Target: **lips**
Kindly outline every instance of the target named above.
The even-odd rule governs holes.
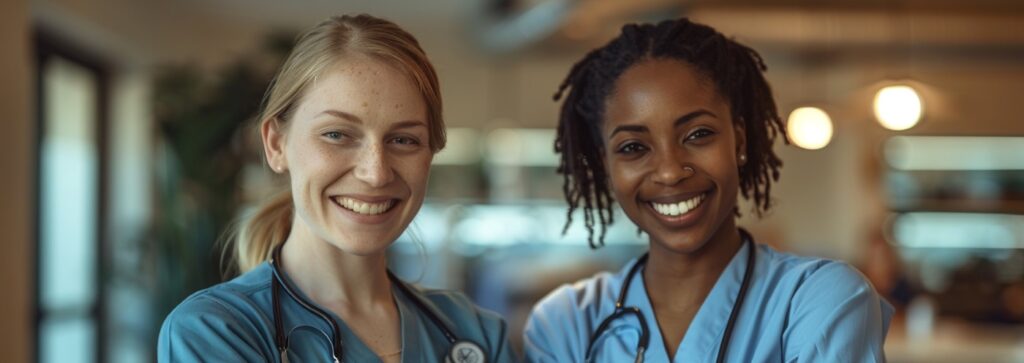
[[[369,201],[350,197],[340,196],[330,198],[336,203],[336,204],[345,209],[357,214],[371,216],[383,214],[391,210],[397,203],[398,199],[388,198],[383,199],[375,198],[377,200]]]

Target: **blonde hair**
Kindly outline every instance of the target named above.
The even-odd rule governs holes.
[[[352,55],[362,55],[387,63],[406,75],[416,84],[426,102],[429,133],[429,146],[435,153],[444,147],[446,140],[439,83],[434,69],[415,38],[392,22],[363,14],[354,16],[335,16],[319,24],[300,36],[296,45],[269,87],[265,96],[259,122],[277,122],[284,130],[305,91],[313,81],[329,67]],[[292,196],[289,190],[285,190],[264,202],[252,213],[239,222],[234,238],[234,261],[240,273],[246,272],[268,259],[273,249],[288,237],[294,216]]]

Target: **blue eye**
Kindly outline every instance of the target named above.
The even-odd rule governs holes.
[[[333,140],[338,140],[344,137],[344,135],[340,132],[335,131],[331,131],[323,134],[321,135],[323,136]]]

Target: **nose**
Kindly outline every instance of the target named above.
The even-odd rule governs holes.
[[[387,185],[393,181],[394,177],[394,171],[391,166],[384,147],[381,143],[369,143],[361,148],[356,163],[354,174],[357,179],[372,187],[382,187]]]
[[[657,158],[654,171],[652,174],[652,180],[656,183],[669,186],[678,184],[680,182],[691,177],[695,174],[695,169],[687,164],[685,156],[671,153],[664,153]]]

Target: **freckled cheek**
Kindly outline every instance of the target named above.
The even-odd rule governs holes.
[[[297,149],[289,156],[289,167],[291,171],[293,179],[298,178],[320,186],[324,184],[332,182],[348,165],[352,164],[354,153],[348,152],[327,146],[320,146],[313,143]]]
[[[348,150],[335,147],[324,147],[319,150],[315,154],[310,156],[316,165],[317,168],[320,168],[326,171],[334,171],[348,167],[352,165],[358,157],[358,153],[354,150]]]
[[[425,154],[405,155],[395,157],[391,160],[392,166],[396,172],[415,194],[422,194],[426,187],[427,181],[429,177],[429,172],[431,159],[430,154],[424,153]]]

